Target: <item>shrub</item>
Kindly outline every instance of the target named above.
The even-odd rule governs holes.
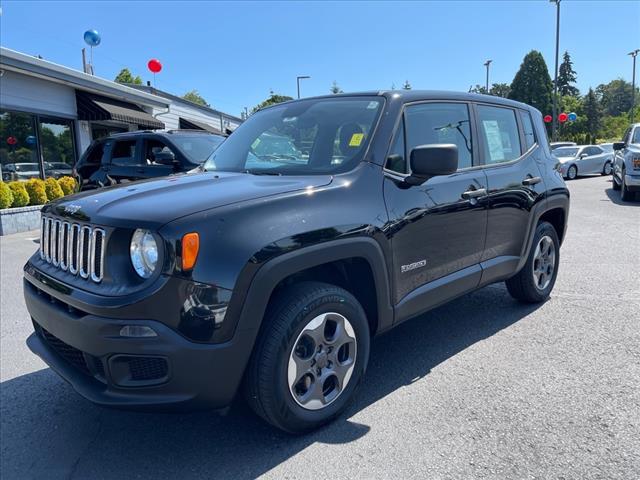
[[[49,178],[45,179],[45,190],[48,201],[52,201],[65,196],[62,189],[55,178]]]
[[[4,209],[10,207],[13,201],[13,195],[11,190],[8,185],[4,182],[0,181],[0,209]]]
[[[69,195],[75,193],[76,189],[76,182],[74,178],[69,176],[64,176],[57,180],[64,194],[65,195]]]
[[[25,188],[24,182],[17,181],[13,181],[8,184],[9,189],[10,188],[13,195],[13,200],[12,207],[23,207],[29,204],[29,195]]]
[[[29,205],[41,205],[47,202],[47,196],[45,188],[45,183],[41,179],[37,179],[33,178],[25,182],[25,188],[29,196]]]

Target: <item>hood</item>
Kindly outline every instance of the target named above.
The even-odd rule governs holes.
[[[330,184],[333,178],[329,175],[307,176],[260,176],[242,173],[216,172],[187,175],[179,175],[125,184],[82,193],[66,197],[43,207],[43,212],[103,226],[156,228],[181,217],[202,211],[249,200],[302,190],[310,187],[314,188]]]

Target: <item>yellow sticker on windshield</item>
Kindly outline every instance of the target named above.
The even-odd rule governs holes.
[[[354,133],[351,138],[349,144],[350,147],[359,147],[363,141],[364,135],[363,133]]]

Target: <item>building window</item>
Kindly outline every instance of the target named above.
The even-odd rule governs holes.
[[[54,118],[26,113],[0,110],[0,163],[3,181],[20,180],[27,180],[31,178],[58,177],[70,175],[76,160],[76,153],[72,120]]]

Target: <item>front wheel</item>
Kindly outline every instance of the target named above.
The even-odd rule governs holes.
[[[537,303],[545,301],[549,296],[555,284],[559,263],[559,242],[557,233],[554,227],[548,222],[542,222],[537,226],[531,250],[524,266],[519,273],[506,281],[507,288],[512,297],[525,303]]]
[[[614,191],[617,191],[621,189],[620,184],[618,184],[616,180],[616,176],[614,175],[612,175],[612,187]]]
[[[628,190],[625,179],[625,172],[624,169],[621,173],[621,183],[620,187],[621,191],[621,200],[626,201],[631,201],[632,199],[633,194]]]
[[[567,177],[569,180],[573,180],[577,178],[577,168],[575,165],[571,165],[567,171]]]
[[[607,176],[612,174],[612,166],[611,162],[606,162],[601,173],[602,175]]]
[[[301,282],[279,292],[269,308],[245,378],[245,394],[249,404],[255,412],[276,427],[291,433],[302,433],[319,427],[340,415],[349,404],[363,377],[368,363],[370,336],[367,318],[360,304],[348,291],[332,285],[318,282]]]

